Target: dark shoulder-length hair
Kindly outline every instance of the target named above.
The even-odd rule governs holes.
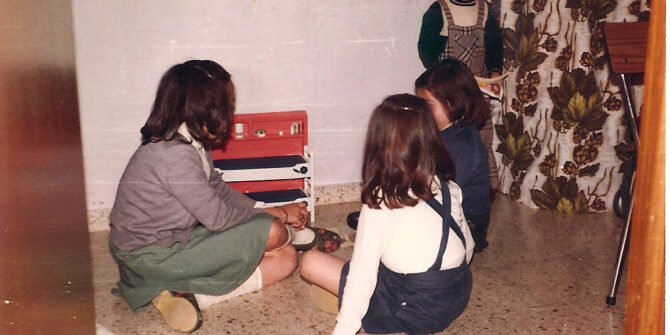
[[[387,97],[382,103],[375,108],[370,118],[365,143],[362,174],[363,180],[361,200],[371,208],[379,208],[381,203],[390,209],[416,205],[419,199],[427,200],[434,196],[430,188],[436,175],[445,180],[453,180],[454,172],[453,162],[437,128],[433,117],[425,101],[418,97],[408,94],[400,94]]]
[[[470,69],[462,61],[452,58],[448,58],[441,61],[428,69],[415,80],[415,87],[417,92],[421,89],[426,89],[444,106],[449,118],[453,122],[459,122],[465,125],[476,124],[481,129],[490,116],[490,108],[478,86],[474,76]]]
[[[179,126],[184,122],[193,138],[207,146],[223,143],[227,138],[235,107],[235,93],[230,74],[216,62],[209,60],[190,60],[181,64],[174,65],[165,73],[160,81],[150,115],[141,130],[142,138],[142,144],[161,141],[168,141],[176,138]]]

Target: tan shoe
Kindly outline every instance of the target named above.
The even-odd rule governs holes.
[[[338,314],[338,296],[334,295],[328,291],[316,285],[312,284],[309,291],[311,299],[315,306],[321,310],[334,315]]]
[[[162,315],[166,323],[172,328],[178,331],[189,333],[198,330],[202,324],[202,316],[194,295],[190,293],[176,292],[164,290],[152,300],[152,304]]]

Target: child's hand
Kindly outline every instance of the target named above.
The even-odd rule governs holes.
[[[500,93],[500,84],[496,83],[492,84],[490,84],[490,90],[493,92],[497,95],[501,94]]]
[[[286,211],[288,215],[288,222],[297,230],[302,230],[306,224],[308,218],[308,214],[305,203],[302,202],[300,203],[289,204],[282,206]]]
[[[491,91],[492,91],[497,95],[500,93],[501,87],[499,82],[495,83],[492,83],[490,86]],[[494,71],[490,73],[490,78],[495,78],[500,77],[500,73],[496,72],[498,71]]]

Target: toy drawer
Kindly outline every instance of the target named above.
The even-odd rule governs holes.
[[[301,155],[287,155],[285,156],[272,156],[252,158],[226,159],[214,160],[214,166],[222,175],[223,180],[227,182],[273,180],[303,178],[309,177],[311,173],[308,161]]]
[[[251,192],[244,194],[252,199],[276,206],[291,203],[299,202],[303,201],[309,204],[310,198],[302,189],[288,189],[286,190],[281,190],[258,192]]]

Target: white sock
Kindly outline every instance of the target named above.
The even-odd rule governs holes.
[[[221,295],[209,295],[195,294],[196,299],[201,310],[223,301],[229,299],[248,293],[258,290],[262,288],[262,274],[259,267],[257,267],[249,278],[239,286],[233,290],[225,294]]]
[[[294,228],[290,225],[285,225],[286,228],[288,233],[288,237],[286,242],[282,247],[292,243],[294,239],[295,233],[295,232]]]

